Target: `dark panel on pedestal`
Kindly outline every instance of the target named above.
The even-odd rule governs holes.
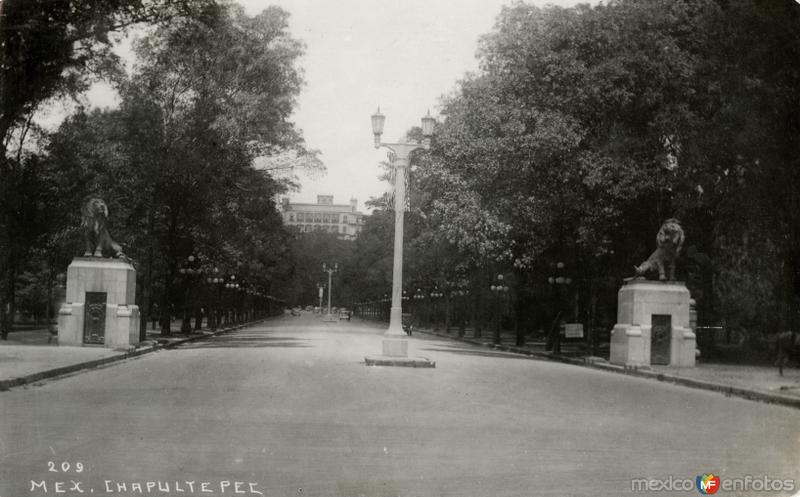
[[[671,356],[670,352],[671,342],[671,315],[657,315],[652,315],[651,342],[651,358],[650,363],[653,365],[669,365]]]
[[[104,344],[105,337],[106,309],[107,294],[104,292],[86,292],[84,322],[84,337],[83,342],[86,344]]]

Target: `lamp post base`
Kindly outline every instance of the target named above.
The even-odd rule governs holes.
[[[377,356],[368,356],[364,358],[367,366],[390,366],[401,367],[424,368],[435,368],[435,361],[421,357],[399,357]]]
[[[382,355],[388,357],[395,357],[404,358],[408,356],[408,341],[403,338],[399,338],[385,334],[382,343]]]
[[[369,366],[391,366],[402,367],[425,368],[435,368],[435,361],[422,357],[408,357],[408,341],[405,337],[405,333],[401,329],[399,334],[391,327],[384,335],[382,342],[382,355],[378,356],[369,356],[365,357],[365,364]]]

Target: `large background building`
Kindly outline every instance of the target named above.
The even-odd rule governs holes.
[[[341,238],[350,239],[355,239],[361,230],[363,223],[363,214],[357,210],[357,199],[351,199],[349,204],[333,204],[333,195],[317,195],[317,204],[307,203],[290,203],[288,198],[282,199],[282,211],[285,224],[298,227],[301,232],[323,231],[338,234]]]

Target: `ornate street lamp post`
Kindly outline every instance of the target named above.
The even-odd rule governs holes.
[[[319,310],[320,316],[322,313],[323,308],[322,306],[322,302],[324,291],[324,284],[321,283],[317,283],[318,293],[319,306]]]
[[[327,264],[323,263],[323,272],[327,272],[328,276],[328,300],[327,313],[323,321],[332,322],[337,321],[331,313],[331,305],[332,285],[331,287],[332,275],[333,273],[338,272],[339,268],[338,263],[336,263],[331,267],[327,266]]]
[[[459,283],[454,282],[450,284],[451,289],[449,293],[449,309],[446,330],[449,334],[451,324],[452,324],[458,327],[457,336],[463,336],[464,326],[462,303],[461,298],[465,293],[459,287]]]
[[[421,289],[417,289],[413,297],[416,302],[414,306],[414,315],[416,324],[418,328],[423,327],[425,322],[423,314],[424,312],[424,302],[425,296]]]
[[[225,284],[225,288],[229,289],[228,296],[230,301],[235,303],[235,290],[239,288],[240,284],[236,282],[235,274],[230,276],[230,281]],[[231,304],[227,306],[226,315],[227,316],[226,321],[233,324],[238,324],[235,307],[232,302]],[[234,294],[233,298],[230,294]]]
[[[212,330],[215,332],[221,323],[221,289],[225,279],[219,276],[219,267],[213,267],[213,276],[209,276],[206,282],[216,288],[216,300],[213,304],[209,304],[209,319]]]
[[[191,315],[196,313],[197,302],[194,302],[196,296],[193,291],[196,277],[202,276],[203,271],[200,259],[193,254],[187,257],[183,264],[179,269],[179,272],[183,278],[184,289],[183,308],[181,328],[181,333],[188,334],[191,332]]]
[[[434,287],[434,290],[430,293],[432,312],[432,322],[434,331],[439,331],[440,317],[439,301],[443,294],[439,291],[438,287]]]
[[[494,332],[493,341],[496,344],[500,344],[501,340],[502,310],[502,302],[503,296],[507,294],[509,290],[508,286],[503,284],[504,277],[502,274],[498,274],[496,278],[496,284],[491,285],[490,289],[496,298],[497,308],[496,324]]]
[[[421,121],[424,143],[381,143],[381,136],[383,132],[385,117],[379,110],[371,117],[375,148],[385,147],[391,151],[391,165],[394,171],[395,183],[394,205],[395,209],[395,222],[392,291],[389,328],[385,331],[383,342],[383,356],[392,357],[408,357],[406,334],[402,328],[402,280],[403,258],[403,233],[405,196],[405,174],[409,164],[409,156],[415,150],[429,148],[429,138],[433,132],[435,121],[428,113]]]
[[[547,349],[552,351],[556,354],[561,354],[561,324],[565,308],[565,299],[563,295],[566,291],[566,287],[572,283],[571,278],[563,276],[565,265],[560,261],[556,263],[554,275],[548,277],[548,282],[551,286],[556,313],[547,342]]]

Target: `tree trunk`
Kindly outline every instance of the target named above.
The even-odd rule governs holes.
[[[8,334],[12,331],[15,312],[16,268],[13,259],[9,258],[9,264],[7,270],[6,280],[5,305],[2,311],[3,316],[2,323],[2,330],[0,330],[0,339],[7,340]]]
[[[450,297],[447,295],[445,295],[445,333],[449,334],[451,325],[450,306]]]
[[[147,231],[145,236],[148,241],[146,260],[142,282],[141,292],[142,296],[140,311],[141,318],[140,323],[140,340],[143,341],[147,338],[146,333],[147,325],[150,318],[152,303],[154,299],[152,294],[153,274],[153,270],[156,246],[154,234],[155,230],[155,214],[154,205],[156,205],[156,200],[154,195],[151,191],[149,206],[147,216]]]

